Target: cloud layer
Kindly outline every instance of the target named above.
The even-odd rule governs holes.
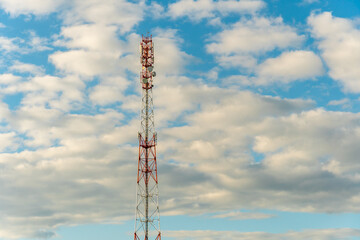
[[[48,1],[44,4],[40,1],[14,1],[0,0],[1,7],[14,17],[23,14],[43,17],[55,11],[62,26],[56,35],[43,38],[30,31],[28,42],[20,38],[0,37],[0,51],[10,60],[0,78],[1,151],[0,156],[0,237],[5,239],[28,238],[47,238],[55,236],[58,226],[95,222],[121,222],[133,217],[137,149],[138,113],[140,105],[138,72],[140,68],[137,51],[140,38],[132,29],[148,16],[140,10],[145,2],[107,1]],[[157,79],[155,78],[154,98],[159,142],[159,168],[162,213],[167,215],[208,213],[210,209],[217,217],[239,219],[272,217],[259,213],[245,214],[237,210],[244,208],[254,209],[261,208],[309,212],[360,212],[360,169],[358,143],[360,139],[360,117],[358,113],[329,111],[318,107],[312,99],[293,99],[263,95],[244,90],[209,85],[206,79],[188,74],[185,68],[197,59],[183,49],[184,43],[178,30],[173,28],[156,28],[154,32]],[[302,50],[306,38],[294,27],[286,24],[282,18],[261,16],[258,11],[266,6],[262,1],[182,1],[169,5],[164,19],[178,19],[185,16],[197,21],[236,13],[241,15],[240,19],[219,29],[205,44],[204,51],[214,56],[217,64],[213,70],[241,67],[244,71],[239,73],[253,84],[261,86],[279,82],[285,85],[297,80],[311,80],[326,74],[320,57],[312,50]],[[343,83],[347,90],[357,92],[356,52],[358,31],[353,21],[334,17],[330,13],[312,14],[308,20],[313,36],[317,39],[322,58],[330,69],[330,76]],[[167,236],[187,240],[190,233],[194,239],[269,239],[302,239],[312,237],[319,239],[344,239],[359,235],[359,231],[352,229],[329,229],[279,234],[203,231],[191,232],[169,232]],[[42,51],[55,69],[51,71],[43,65],[28,62],[15,55],[22,49],[30,56],[36,51]],[[154,3],[153,8],[166,9]],[[350,57],[349,62],[342,63],[345,57]],[[219,81],[226,79],[220,74]],[[11,100],[15,95],[18,102]]]

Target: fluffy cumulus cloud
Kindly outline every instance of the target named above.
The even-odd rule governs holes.
[[[17,61],[14,62],[14,63],[9,69],[14,72],[25,73],[29,73],[35,75],[43,75],[45,71],[43,68],[43,67],[32,64],[24,63]]]
[[[109,24],[116,24],[122,27],[122,31],[128,31],[138,22],[142,19],[143,14],[139,7],[139,6],[144,5],[144,1],[130,2],[123,0],[118,1],[116,0],[105,0],[107,1],[93,0],[86,1],[78,0],[73,1],[67,0],[0,0],[0,5],[2,9],[14,16],[22,14],[28,15],[31,14],[39,16],[43,16],[55,12],[61,13],[61,16],[67,24],[82,23],[87,22]]]
[[[156,60],[156,68],[160,74],[171,76],[179,76],[184,69],[184,67],[193,59],[190,55],[183,51],[182,51],[180,47],[183,42],[182,38],[178,35],[176,30],[172,29],[159,29],[159,28],[154,31],[155,36],[153,41],[156,41],[156,46],[162,46],[158,48],[155,56]],[[166,81],[166,85],[172,82],[171,79],[164,79],[165,75],[161,77],[159,77],[159,81]],[[171,61],[168,60],[171,59]]]
[[[272,18],[256,17],[254,18],[242,20],[234,24],[228,29],[226,29],[213,37],[214,43],[209,44],[206,46],[209,53],[222,54],[227,54],[249,52],[264,52],[273,50],[277,48],[281,49],[293,46],[299,46],[304,39],[304,37],[297,34],[295,29],[283,23],[283,19],[279,17],[277,18]]]
[[[322,61],[313,51],[305,50],[299,50],[302,46],[306,36],[297,34],[297,29],[290,26],[284,23],[282,17],[274,18],[269,18],[254,16],[250,18],[243,18],[236,23],[230,26],[226,26],[224,30],[213,36],[210,41],[206,46],[207,52],[214,55],[216,60],[223,69],[236,68],[240,67],[241,74],[227,77],[223,81],[225,85],[231,84],[250,85],[266,85],[276,83],[286,84],[298,80],[312,80],[319,76],[323,76],[325,72]],[[275,52],[273,51],[281,52],[277,57],[267,58],[269,52]]]
[[[1,0],[0,3],[1,8],[13,15],[16,16],[20,14],[27,14],[44,15],[54,11],[65,2],[67,1],[65,0],[44,0],[46,1],[38,0]]]
[[[174,239],[185,240],[185,239],[208,240],[223,240],[228,239],[251,240],[277,240],[281,239],[292,240],[315,239],[322,240],[331,240],[338,239],[347,240],[354,239],[354,237],[360,236],[360,231],[356,229],[321,229],[319,230],[307,230],[300,232],[275,233],[251,232],[242,232],[220,231],[170,231],[166,232],[167,236],[168,236]]]
[[[12,55],[17,54],[26,54],[48,50],[52,49],[46,45],[48,45],[48,44],[46,39],[44,38],[39,37],[32,31],[29,32],[29,37],[28,39],[24,39],[19,37],[13,37],[11,38],[3,36],[0,36],[0,51],[1,51],[3,55],[3,59],[8,59],[12,60],[14,56]]]
[[[300,79],[312,79],[316,77],[324,74],[324,70],[323,65],[321,59],[317,55],[310,51],[292,51],[288,52],[284,52],[279,56],[275,58],[269,58],[259,65],[257,70],[259,78],[256,81],[257,84],[267,84],[278,81],[285,83]]]
[[[119,26],[122,33],[127,32],[133,28],[138,22],[142,20],[144,14],[142,9],[144,9],[145,4],[143,0],[132,2],[124,0],[106,0],[108,1],[94,0],[85,1],[79,0],[74,1],[70,1],[71,8],[63,11],[62,16],[66,24],[72,24],[95,23],[105,25],[115,25]]]
[[[329,12],[323,12],[325,13],[313,14],[308,18],[308,23],[311,27],[311,31],[313,35],[317,40],[318,46],[322,53],[322,56],[329,68],[329,75],[334,79],[340,82],[343,86],[345,91],[359,93],[360,91],[360,71],[359,67],[360,61],[360,31],[356,22],[349,19],[335,17]]]
[[[255,57],[266,52],[277,49],[281,50],[291,47],[299,47],[304,40],[304,36],[298,35],[295,29],[285,24],[281,17],[275,18],[254,17],[249,19],[243,19],[220,32],[212,37],[211,43],[207,44],[206,48],[209,53],[214,54],[221,65],[225,67],[228,66],[239,66],[247,68],[255,67],[257,61]]]
[[[19,39],[13,38],[9,38],[1,36],[0,37],[0,50],[6,52],[18,51],[19,49],[19,47],[17,43]]]
[[[188,17],[193,20],[200,20],[206,18],[215,17],[217,12],[223,15],[231,13],[254,13],[264,7],[265,3],[261,0],[232,0],[226,1],[222,0],[218,1],[208,0],[200,0],[196,1],[192,0],[181,0],[176,2],[169,5],[169,9],[168,14],[171,18]]]
[[[67,73],[72,73],[91,77],[96,75],[108,73],[114,73],[119,67],[119,61],[117,61],[120,57],[122,53],[121,42],[116,35],[116,27],[93,24],[85,24],[83,25],[70,26],[62,29],[61,38],[55,43],[61,46],[64,46],[69,50],[65,51],[60,51],[56,52],[49,57],[50,61],[52,61],[57,68],[62,70]]]

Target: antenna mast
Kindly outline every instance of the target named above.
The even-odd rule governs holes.
[[[143,37],[140,43],[140,48],[141,54],[140,61],[142,65],[142,70],[140,73],[140,80],[142,88],[141,130],[138,134],[139,142],[139,152],[137,178],[137,189],[136,214],[134,240],[151,240],[149,239],[161,240],[160,223],[160,217],[158,201],[158,181],[157,168],[156,149],[157,135],[155,131],[154,122],[153,99],[152,94],[153,82],[153,78],[157,74],[153,71],[154,57],[154,47],[152,39],[152,35]]]

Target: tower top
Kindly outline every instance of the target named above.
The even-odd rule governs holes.
[[[146,36],[142,35],[142,40],[140,43],[140,52],[141,50],[140,62],[142,65],[142,69],[140,77],[140,81],[143,89],[151,89],[153,86],[153,79],[156,75],[157,74],[153,71],[154,69],[153,65],[154,63],[154,48],[152,39],[152,35],[148,35]]]
[[[142,42],[147,42],[145,43],[152,42],[152,35],[149,35],[149,32],[148,34],[144,35],[146,36],[142,35]]]

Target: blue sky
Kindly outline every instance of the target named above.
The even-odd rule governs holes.
[[[18,239],[23,240],[46,239],[76,240],[83,239],[131,239],[134,229],[134,219],[137,153],[137,132],[140,127],[139,45],[141,34],[152,33],[155,45],[155,67],[157,74],[154,84],[155,123],[158,133],[158,152],[161,225],[164,239],[185,240],[204,240],[241,239],[247,240],[360,239],[360,168],[358,143],[360,138],[360,2],[355,0],[220,0],[136,1],[110,0],[0,0],[0,218],[0,240]]]

